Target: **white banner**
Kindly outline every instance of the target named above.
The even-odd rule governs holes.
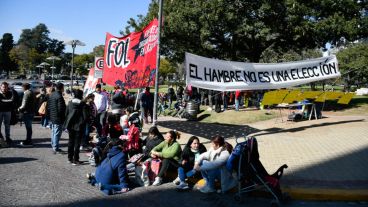
[[[340,77],[337,60],[335,56],[324,57],[301,61],[272,64],[252,63],[237,62],[220,60],[203,57],[188,53],[184,55],[186,59],[185,65],[186,69],[186,79],[187,85],[206,89],[222,91],[249,90],[273,89],[286,88],[299,85],[321,80]]]
[[[94,92],[97,84],[101,81],[98,80],[100,80],[99,78],[95,78],[94,76],[95,72],[95,68],[90,68],[89,74],[87,79],[85,83],[83,93],[84,91],[84,96],[88,96],[87,95]]]

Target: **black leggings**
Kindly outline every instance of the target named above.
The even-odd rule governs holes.
[[[169,159],[165,159],[165,157],[162,161],[162,165],[160,170],[158,174],[159,175],[157,176],[162,178],[169,169],[171,169],[175,171],[177,171],[177,170],[179,166],[179,165],[178,161],[175,160],[171,158]]]

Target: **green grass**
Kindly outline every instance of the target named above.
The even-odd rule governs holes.
[[[169,85],[160,85],[159,87],[159,91],[160,93],[165,92],[167,92],[168,86]],[[114,90],[114,86],[105,85],[105,86],[102,87],[102,88],[107,90],[108,91],[112,91]],[[138,92],[138,88],[134,88],[136,89],[129,89],[129,92],[132,92],[137,93]],[[154,92],[155,88],[154,90],[154,87],[151,87],[150,91],[153,92]]]
[[[332,110],[338,114],[336,115],[368,115],[368,96],[354,96],[350,103],[347,105],[343,105],[337,104],[335,101],[334,105],[337,107]]]
[[[239,111],[231,110],[227,110],[223,112],[219,113],[217,113],[214,111],[206,111],[207,107],[201,107],[201,113],[197,116],[200,121],[200,122],[209,123],[232,124],[238,125],[242,125],[261,121],[272,119],[276,117],[277,115],[276,111],[272,110],[266,110],[246,109],[242,109]]]

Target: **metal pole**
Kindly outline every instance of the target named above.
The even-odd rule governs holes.
[[[52,81],[54,77],[53,78],[54,72],[53,74],[54,70],[54,60],[56,59],[53,59],[53,63],[52,72]]]
[[[156,66],[155,77],[155,89],[154,102],[153,117],[153,121],[152,125],[155,126],[157,125],[157,112],[158,94],[158,83],[159,75],[160,57],[160,32],[161,28],[162,16],[163,0],[159,0],[159,11],[158,18],[159,16],[158,23],[158,29],[157,52]]]
[[[73,89],[73,69],[74,59],[74,55],[76,44],[76,43],[73,39],[72,46],[72,61],[71,65],[72,63],[71,68],[71,89]]]

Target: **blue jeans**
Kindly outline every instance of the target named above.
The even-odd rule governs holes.
[[[27,141],[31,141],[32,139],[32,123],[34,116],[34,114],[32,113],[28,114],[30,113],[27,113],[23,114],[23,119],[27,133],[26,138]]]
[[[193,166],[190,166],[188,162],[187,163],[183,165],[178,168],[178,176],[180,180],[180,181],[184,182],[187,177],[191,177],[196,173],[194,169],[193,171]]]
[[[51,145],[53,149],[54,150],[58,150],[59,148],[59,141],[61,137],[62,133],[62,124],[52,124],[51,137]]]
[[[215,169],[213,170],[207,170],[201,171],[202,176],[205,180],[206,181],[206,185],[212,189],[215,189],[215,179],[217,179],[219,180],[221,176],[221,172],[220,169]]]
[[[100,189],[105,195],[112,195],[117,191],[121,191],[123,188],[124,187],[120,184],[102,184],[97,181],[95,177],[94,177],[89,181],[93,186],[97,185],[97,184],[101,186]]]
[[[81,145],[85,147],[89,145],[89,136],[91,128],[90,124],[86,123],[85,125],[85,129],[83,135],[81,143]]]
[[[47,116],[41,116],[41,126],[43,127],[47,127],[49,122],[49,120]]]
[[[11,113],[10,111],[8,112],[0,112],[0,129],[1,131],[1,126],[4,121],[5,129],[5,135],[6,139],[9,139],[10,137],[10,123],[11,117]]]
[[[240,101],[239,99],[235,99],[235,110],[238,111],[239,111],[239,107]]]

